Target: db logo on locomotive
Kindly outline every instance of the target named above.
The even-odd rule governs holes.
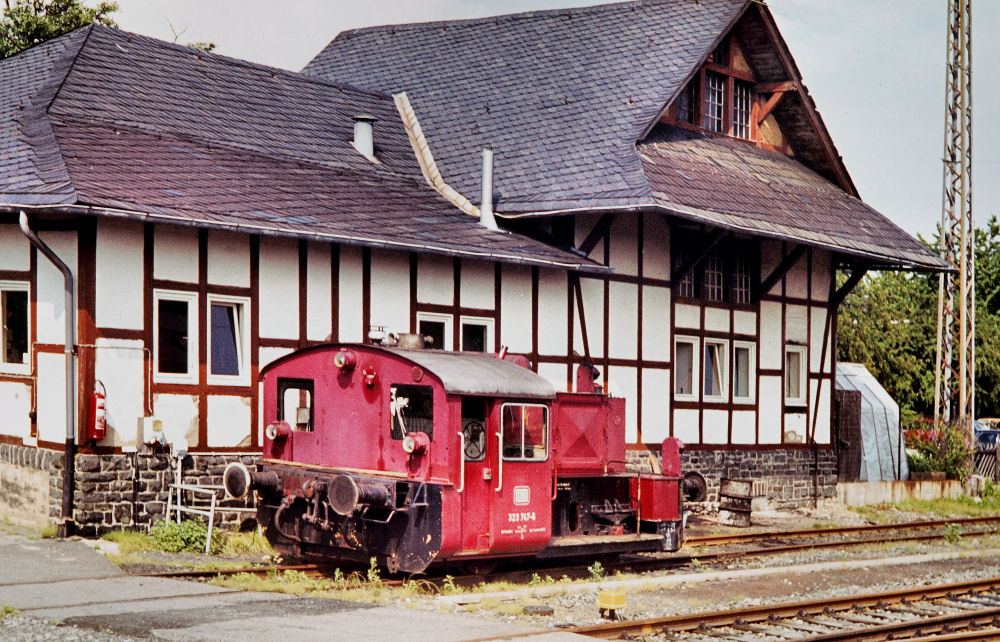
[[[520,506],[530,504],[530,486],[516,486],[513,490],[513,503]]]

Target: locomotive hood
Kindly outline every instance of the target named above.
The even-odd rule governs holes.
[[[485,353],[459,353],[436,350],[416,349],[383,348],[413,362],[440,379],[447,393],[452,394],[543,399],[555,399],[555,390],[551,383],[528,369]]]

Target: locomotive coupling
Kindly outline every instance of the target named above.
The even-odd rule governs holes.
[[[243,463],[236,461],[227,465],[223,474],[223,484],[227,498],[240,500],[245,498],[251,490],[258,490],[272,493],[278,489],[280,482],[276,473],[272,472],[259,473],[250,471]]]
[[[365,483],[359,484],[348,474],[338,474],[328,483],[327,490],[328,501],[336,513],[343,516],[350,515],[359,505],[364,504],[380,507],[389,507],[392,503],[392,495],[389,488],[381,484]]]

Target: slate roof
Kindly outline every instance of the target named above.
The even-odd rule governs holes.
[[[253,232],[318,238],[349,243],[592,270],[606,269],[584,259],[509,232],[489,230],[439,196],[424,180],[398,112],[390,96],[199,51],[94,24],[0,62],[0,205],[83,205],[99,208],[98,213]],[[354,115],[375,115],[375,154],[382,163],[371,163],[352,147]]]
[[[727,32],[734,28],[763,82],[789,81],[788,71],[777,51],[785,52],[785,45],[769,33],[767,10],[750,0],[638,0],[576,9],[531,12],[480,19],[383,26],[342,32],[304,68],[303,73],[408,95],[445,182],[478,202],[481,147],[492,147],[496,153],[495,208],[501,216],[515,217],[579,211],[657,209],[702,221],[724,221],[729,214],[727,199],[740,197],[735,188],[716,204],[702,200],[697,216],[686,208],[668,208],[661,189],[671,167],[653,167],[660,162],[673,162],[640,145],[669,104]],[[885,265],[941,269],[943,261],[858,199],[841,199],[835,215],[810,207],[785,222],[788,206],[779,215],[758,198],[739,206],[748,230],[835,248],[845,253],[873,257]],[[800,172],[836,179],[851,193],[855,190],[807,93],[802,98],[785,98],[773,112],[787,127]],[[855,242],[854,228],[866,229],[865,241]],[[823,230],[809,227],[810,220],[825,221]]]

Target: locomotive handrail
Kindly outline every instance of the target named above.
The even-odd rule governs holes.
[[[498,487],[494,490],[498,493],[501,493],[503,482],[503,439],[502,432],[497,432],[495,433],[498,438]]]
[[[464,489],[465,469],[465,439],[463,431],[457,431],[460,441],[460,447],[459,451],[460,459],[460,482],[459,486],[456,490],[457,493],[461,493]]]

